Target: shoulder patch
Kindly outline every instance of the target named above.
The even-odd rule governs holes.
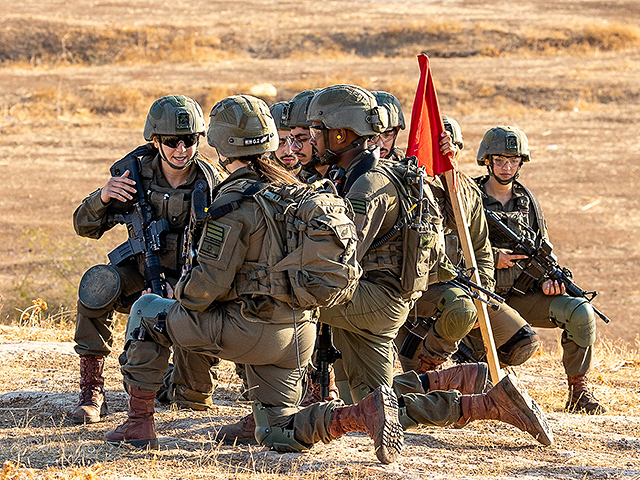
[[[357,214],[366,215],[367,207],[367,202],[363,200],[351,199],[350,200],[355,214]]]
[[[221,252],[223,251],[231,226],[213,221],[208,221],[205,227],[199,249],[198,254],[213,260],[219,260]]]

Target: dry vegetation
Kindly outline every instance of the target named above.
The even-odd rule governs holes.
[[[640,326],[640,174],[638,124],[640,120],[640,5],[632,0],[597,0],[494,2],[476,0],[392,1],[227,1],[163,2],[144,0],[29,0],[0,4],[0,165],[0,370],[0,466],[0,480],[30,478],[335,478],[640,478],[640,355],[637,337]],[[228,94],[263,91],[262,84],[275,86],[276,96],[264,97],[269,103],[290,98],[301,89],[350,82],[397,94],[408,114],[417,83],[416,53],[429,53],[442,108],[460,121],[465,137],[462,168],[470,174],[483,173],[474,163],[476,147],[484,130],[497,124],[516,124],[530,136],[533,160],[523,171],[522,180],[540,196],[560,262],[573,268],[578,284],[601,291],[595,303],[614,320],[609,327],[600,323],[593,380],[597,395],[610,406],[610,415],[595,418],[562,413],[565,391],[554,332],[546,332],[546,350],[517,372],[550,417],[558,444],[545,450],[510,427],[485,422],[463,430],[422,428],[408,435],[406,452],[397,464],[383,469],[375,462],[368,440],[355,434],[328,446],[318,445],[307,454],[281,456],[252,447],[222,447],[214,440],[217,427],[249,410],[238,398],[238,381],[226,363],[214,410],[206,414],[162,409],[157,417],[163,448],[157,456],[111,449],[102,443],[103,433],[121,421],[126,400],[115,358],[108,358],[107,386],[114,412],[103,425],[74,427],[67,417],[77,392],[77,358],[71,349],[76,289],[80,275],[125,238],[122,229],[115,229],[98,242],[75,237],[70,215],[85,195],[103,184],[110,164],[140,143],[145,113],[153,100],[168,93],[182,93],[199,100],[205,111]],[[213,158],[213,150],[203,145],[203,152]]]

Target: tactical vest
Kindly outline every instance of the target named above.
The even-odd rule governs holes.
[[[417,161],[416,157],[408,157],[399,162],[384,161],[371,171],[385,175],[396,189],[401,209],[397,222],[391,230],[376,238],[362,261],[363,267],[367,270],[366,264],[370,262],[379,265],[388,265],[392,267],[400,267],[400,285],[404,294],[427,290],[430,271],[436,264],[443,249],[443,240],[442,217],[438,206],[426,181],[421,185]],[[419,198],[422,198],[422,218],[419,217]]]
[[[513,186],[516,195],[515,210],[509,211],[504,211],[486,203],[487,196],[483,191],[483,201],[485,208],[495,212],[502,222],[519,236],[523,236],[535,240],[536,235],[546,231],[541,225],[544,225],[541,208],[535,196],[523,185],[516,181]],[[496,293],[504,296],[524,270],[516,260],[513,267],[502,269],[495,269]],[[497,248],[513,249],[515,246],[512,241],[502,236],[494,228],[489,231],[489,237],[492,247]],[[481,188],[488,177],[484,176],[475,179]],[[533,232],[529,231],[528,227],[532,228]]]
[[[237,272],[234,282],[237,295],[267,296],[288,304],[295,308],[308,309],[331,306],[347,302],[353,294],[362,271],[356,259],[357,234],[353,220],[353,211],[349,203],[336,195],[315,189],[306,185],[292,185],[278,187],[257,181],[243,179],[224,187],[219,194],[238,193],[238,200],[219,206],[209,212],[210,219],[214,220],[239,207],[243,199],[252,198],[262,212],[268,230],[262,248],[264,263],[248,262]]]

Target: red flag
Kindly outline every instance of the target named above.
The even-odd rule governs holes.
[[[453,169],[450,156],[441,154],[439,144],[444,127],[442,119],[438,100],[430,69],[429,59],[425,53],[418,56],[421,73],[412,110],[411,122],[409,134],[408,146],[406,155],[411,156],[415,155],[418,159],[420,165],[424,165],[428,175],[433,176]]]

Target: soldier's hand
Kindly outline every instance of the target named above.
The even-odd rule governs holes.
[[[447,131],[443,131],[439,144],[440,148],[440,152],[445,156],[450,154],[452,159],[454,158],[458,150],[456,145],[453,142],[451,137]],[[453,165],[457,169],[457,163]]]
[[[173,289],[170,284],[166,283],[165,286],[166,293],[166,297],[165,298],[169,299],[173,299],[174,292]],[[141,296],[152,293],[152,288],[147,288],[149,289],[144,290],[141,292]]]
[[[521,259],[529,258],[525,255],[519,254],[513,254],[512,250],[506,249],[498,249],[499,253],[498,256],[498,260],[496,266],[497,269],[502,269],[509,268],[514,266],[514,261]]]
[[[542,285],[542,290],[544,294],[549,295],[560,295],[565,293],[566,291],[565,285],[563,283],[556,280],[546,280]]]
[[[135,181],[129,178],[130,173],[128,169],[121,177],[111,177],[104,186],[101,191],[101,199],[104,204],[108,203],[112,199],[124,202],[133,199],[132,194],[136,194]]]

